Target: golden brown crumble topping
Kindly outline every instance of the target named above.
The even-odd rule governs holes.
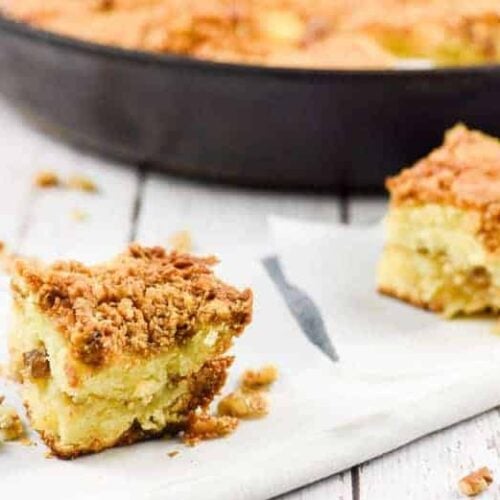
[[[218,405],[218,414],[221,416],[229,416],[244,419],[260,418],[268,414],[269,408],[268,402],[265,395],[258,391],[253,391],[245,392],[241,390],[237,390],[222,398]]]
[[[22,309],[24,300],[31,295],[40,311],[49,317],[70,343],[73,356],[90,365],[99,366],[122,354],[151,355],[189,339],[200,328],[225,328],[235,335],[240,334],[252,318],[252,290],[240,291],[222,282],[213,275],[212,266],[218,261],[213,257],[200,258],[175,252],[168,252],[159,247],[146,248],[133,243],[126,252],[107,264],[89,267],[77,262],[57,262],[49,266],[27,261],[18,261],[12,287],[16,306]]]
[[[54,187],[59,186],[61,182],[59,177],[56,172],[48,170],[44,170],[37,173],[35,176],[34,182],[37,187],[44,188]]]
[[[467,496],[474,496],[486,490],[493,481],[493,477],[491,471],[487,467],[483,467],[478,470],[471,473],[460,480],[458,484],[459,489],[461,493]]]
[[[186,430],[182,438],[184,443],[189,446],[193,446],[203,440],[215,439],[217,438],[224,437],[234,432],[239,423],[239,419],[228,416],[214,416],[204,412],[193,412],[188,419]]]
[[[500,251],[500,141],[477,131],[469,130],[463,125],[458,125],[446,132],[444,144],[419,161],[412,167],[404,170],[398,175],[387,180],[386,184],[391,194],[392,205],[433,203],[453,205],[459,208],[477,210],[481,216],[480,234],[487,248],[493,252]]]
[[[243,390],[253,390],[266,389],[278,379],[278,369],[273,365],[266,365],[259,369],[253,370],[254,369],[249,369],[244,372],[240,380],[240,385]]]

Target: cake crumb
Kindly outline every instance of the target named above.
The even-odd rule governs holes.
[[[255,390],[266,389],[278,379],[278,369],[273,365],[266,365],[259,369],[255,370],[246,370],[243,374],[240,380],[240,385],[243,390]]]
[[[45,452],[44,457],[47,459],[51,459],[55,458],[55,456],[52,451],[49,450]]]
[[[225,396],[218,404],[218,416],[225,416],[234,417],[242,419],[251,419],[264,417],[269,411],[269,405],[265,395],[257,391],[246,392],[239,389]]]
[[[458,484],[459,489],[462,494],[468,496],[475,496],[481,493],[486,490],[493,481],[493,477],[491,472],[488,467],[483,467],[473,472],[461,479]]]
[[[51,170],[43,170],[36,173],[34,180],[35,186],[41,188],[50,188],[59,186],[62,183],[57,173]]]
[[[13,408],[5,406],[0,406],[0,441],[7,441],[16,440],[24,436],[24,429],[21,421],[17,412]]]
[[[178,231],[172,234],[169,239],[169,243],[170,247],[180,253],[190,253],[193,249],[193,243],[190,231],[185,230],[181,230],[183,231]]]
[[[88,214],[82,210],[78,209],[75,209],[71,211],[71,217],[74,221],[78,222],[82,222],[88,219]]]
[[[67,186],[71,189],[79,190],[91,193],[94,193],[98,191],[97,185],[88,177],[83,175],[75,174],[68,179]]]
[[[189,416],[186,429],[182,437],[183,443],[189,446],[194,446],[203,440],[214,439],[226,436],[234,432],[239,423],[239,419],[229,416],[214,416],[204,412],[193,413]]]
[[[180,453],[178,450],[174,450],[167,453],[167,455],[171,458],[175,457],[176,456]]]
[[[23,445],[24,446],[30,447],[38,445],[35,443],[37,442],[32,441],[29,437],[25,436],[19,439],[19,443]]]

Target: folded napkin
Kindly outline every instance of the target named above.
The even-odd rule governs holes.
[[[448,321],[378,295],[374,289],[374,269],[381,245],[380,228],[360,229],[306,224],[274,219],[271,226],[286,279],[308,293],[322,312],[338,362],[327,356],[307,338],[289,309],[293,302],[285,299],[261,262],[239,256],[223,257],[221,274],[235,283],[253,287],[256,297],[254,322],[234,348],[237,359],[227,389],[233,388],[237,375],[244,369],[271,362],[279,366],[281,377],[270,393],[271,414],[263,420],[244,422],[234,435],[188,448],[174,441],[160,440],[118,449],[68,462],[44,458],[43,445],[24,447],[16,443],[0,446],[0,472],[2,493],[7,499],[10,495],[76,499],[93,497],[162,499],[170,498],[247,500],[269,498],[322,478],[383,453],[425,434],[491,408],[500,402],[497,390],[500,380],[500,339],[491,334],[491,323],[486,320]],[[6,325],[8,310],[8,295],[5,285],[0,296],[0,320]],[[13,386],[0,382],[0,392],[20,406]],[[0,336],[0,363],[6,360],[4,332]],[[174,458],[166,456],[173,449],[181,453]]]

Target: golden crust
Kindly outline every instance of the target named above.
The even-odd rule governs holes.
[[[500,141],[478,131],[470,130],[463,125],[457,125],[446,133],[443,145],[433,151],[426,157],[417,162],[413,167],[405,169],[398,175],[387,180],[386,185],[391,195],[391,201],[393,205],[436,203],[456,206],[456,207],[479,212],[481,216],[481,224],[479,235],[487,248],[492,252],[500,251]]]
[[[196,373],[189,378],[189,393],[176,403],[176,408],[180,418],[180,422],[170,423],[163,429],[152,431],[145,430],[136,422],[113,443],[104,444],[96,439],[90,447],[69,450],[60,446],[56,438],[47,432],[39,431],[42,439],[56,457],[63,459],[74,459],[84,455],[97,453],[109,448],[128,445],[142,441],[156,438],[166,435],[175,435],[186,429],[198,409],[206,410],[214,398],[220,391],[226,382],[228,370],[234,361],[233,357],[228,356],[209,361]],[[25,400],[24,404],[31,421],[29,405]]]
[[[403,294],[398,292],[394,289],[388,286],[378,286],[378,292],[384,295],[406,302],[416,307],[434,312],[443,312],[444,308],[443,304],[437,301],[433,301],[429,302],[420,300],[413,297],[408,294]]]
[[[23,301],[29,296],[33,297],[39,310],[50,318],[69,343],[73,357],[89,365],[102,366],[124,353],[143,356],[154,355],[186,340],[195,334],[198,328],[224,327],[237,336],[251,320],[253,299],[251,290],[239,291],[216,278],[211,268],[217,261],[214,257],[200,258],[174,252],[168,252],[159,247],[147,248],[133,243],[126,252],[107,264],[89,267],[77,262],[58,262],[46,267],[30,261],[18,261],[12,283],[12,290],[17,307],[23,308]]]

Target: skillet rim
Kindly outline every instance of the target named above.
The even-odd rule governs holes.
[[[0,11],[0,32],[2,31],[65,49],[70,49],[103,58],[116,59],[138,64],[163,66],[167,68],[178,68],[238,75],[276,77],[286,79],[325,79],[338,78],[367,80],[385,78],[393,80],[402,79],[427,78],[451,78],[455,76],[477,76],[495,74],[500,74],[500,63],[471,66],[457,66],[421,69],[321,69],[277,67],[252,64],[241,64],[200,59],[194,57],[167,53],[161,53],[132,49],[126,49],[115,46],[101,44],[59,34],[32,26],[27,23],[7,18]]]

